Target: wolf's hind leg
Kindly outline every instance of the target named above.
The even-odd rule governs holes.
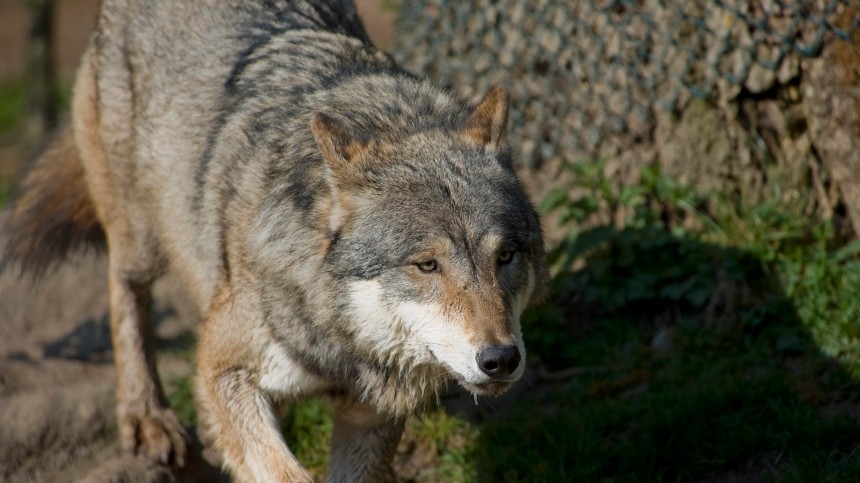
[[[349,482],[386,482],[395,480],[391,466],[404,426],[405,419],[394,419],[379,414],[370,407],[339,401],[335,405],[334,425],[331,443],[330,460],[327,481],[332,483]]]
[[[120,443],[124,450],[143,454],[152,459],[165,463],[184,464],[187,435],[173,412],[169,408],[156,372],[150,317],[151,296],[149,284],[138,284],[131,281],[112,266],[109,280],[110,302],[110,321],[117,375],[117,411]]]
[[[86,174],[88,187],[101,223],[107,236],[109,252],[109,269],[110,323],[117,377],[117,412],[120,443],[124,450],[140,453],[159,461],[183,465],[186,449],[184,430],[168,407],[156,373],[150,323],[151,284],[160,271],[161,265],[154,238],[140,214],[146,211],[132,202],[135,198],[134,169],[130,169],[131,148],[126,145],[132,126],[128,113],[132,111],[123,101],[128,95],[128,79],[109,69],[99,89],[95,66],[126,65],[96,58],[97,53],[118,55],[116,46],[99,50],[93,44],[85,54],[76,78],[72,110],[73,128],[76,142]],[[111,100],[112,109],[103,109],[105,99]]]

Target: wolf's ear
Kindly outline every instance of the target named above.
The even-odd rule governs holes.
[[[367,147],[367,143],[355,139],[350,131],[343,123],[328,115],[321,113],[314,113],[310,123],[311,130],[318,146],[333,169],[337,170],[345,168],[349,169],[347,165],[352,161],[358,158]]]
[[[506,129],[509,101],[508,93],[504,87],[497,85],[492,87],[470,114],[463,124],[460,131],[463,136],[469,140],[483,146],[498,146],[503,142]]]
[[[368,143],[358,140],[342,122],[328,115],[321,113],[316,113],[311,117],[310,125],[313,136],[326,161],[326,176],[331,195],[330,205],[326,211],[327,215],[321,220],[322,228],[326,236],[322,250],[326,251],[332,241],[336,239],[345,221],[348,217],[349,204],[345,199],[345,189],[354,184],[359,171],[362,154],[368,147]]]

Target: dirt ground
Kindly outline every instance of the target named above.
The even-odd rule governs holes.
[[[88,255],[66,264],[37,284],[7,272],[0,276],[0,482],[132,481],[216,481],[224,478],[196,452],[184,474],[171,474],[167,469],[119,452],[115,443],[114,380],[107,308],[106,260],[102,256]],[[180,349],[191,340],[197,315],[186,303],[179,286],[168,277],[155,287],[156,336],[161,350],[158,365],[163,381],[188,377],[192,368]],[[57,2],[55,44],[60,78],[68,83],[93,27],[98,0],[62,0]],[[0,0],[0,83],[22,77],[25,67],[29,16],[21,0]],[[392,47],[394,11],[383,9],[381,0],[360,0],[356,1],[373,41],[382,48]],[[0,145],[0,167],[5,173],[15,170],[24,156],[18,147]],[[0,244],[4,233],[0,214]]]
[[[119,453],[115,445],[113,366],[107,316],[106,265],[104,257],[87,256],[66,264],[37,284],[8,272],[0,278],[0,425],[3,433],[0,439],[0,481],[160,481],[170,477],[165,469]],[[175,283],[168,279],[157,285],[155,294],[156,334],[160,346],[170,348],[188,339],[196,317]],[[181,357],[162,351],[159,361],[159,368],[165,380],[188,376],[192,370],[189,363]],[[205,466],[194,470],[211,478],[214,470]]]

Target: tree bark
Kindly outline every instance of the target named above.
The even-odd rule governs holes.
[[[840,192],[855,233],[860,233],[860,29],[850,41],[841,41],[828,44],[819,58],[811,59],[807,68],[808,80],[804,86],[803,96],[816,151]],[[857,13],[855,9],[848,9],[839,20],[843,22],[850,22]]]

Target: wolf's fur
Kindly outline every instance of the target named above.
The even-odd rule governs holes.
[[[240,480],[285,481],[309,478],[280,436],[271,404],[313,394],[331,395],[336,409],[329,480],[379,481],[389,476],[390,461],[406,416],[429,400],[450,377],[475,394],[500,394],[522,374],[524,350],[518,316],[544,285],[543,250],[538,219],[514,173],[504,134],[508,101],[504,89],[495,88],[475,107],[466,106],[442,88],[398,70],[389,57],[372,47],[349,1],[240,1],[106,0],[76,79],[71,128],[24,179],[24,191],[12,209],[7,259],[38,271],[79,242],[98,241],[102,228],[108,241],[111,326],[117,368],[120,441],[126,449],[181,464],[185,453],[185,433],[167,406],[155,369],[148,326],[151,283],[169,267],[182,277],[204,315],[199,346],[197,391],[201,426]],[[488,347],[514,353],[502,364],[479,362]]]
[[[84,169],[79,159],[72,134],[71,126],[65,124],[57,132],[44,149],[28,168],[27,175],[22,181],[12,202],[9,217],[15,225],[8,233],[4,261],[16,261],[22,270],[38,277],[44,274],[54,262],[64,259],[71,252],[87,247],[104,248],[104,234],[96,216],[86,185]]]

